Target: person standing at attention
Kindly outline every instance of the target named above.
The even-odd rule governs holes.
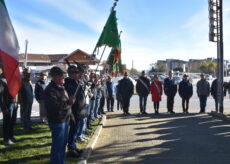
[[[35,97],[37,101],[39,104],[39,110],[41,123],[43,123],[47,120],[45,107],[44,102],[44,91],[47,85],[46,80],[45,82],[46,78],[46,74],[43,72],[41,72],[40,75],[40,77],[38,81],[36,82],[35,87],[35,92],[34,90]]]
[[[191,83],[190,83],[188,79],[188,75],[184,74],[183,76],[183,80],[179,83],[179,87],[178,91],[180,96],[182,99],[182,103],[183,113],[190,113],[188,112],[189,104],[189,99],[192,97],[193,93],[193,87]]]
[[[168,113],[176,113],[173,110],[174,102],[174,98],[176,94],[177,90],[177,85],[176,85],[174,80],[172,76],[172,71],[169,71],[168,75],[169,77],[164,80],[164,91],[167,97],[167,105]]]
[[[126,71],[124,74],[124,78],[119,81],[118,87],[119,93],[122,99],[123,111],[125,115],[129,115],[130,114],[129,111],[130,99],[132,96],[134,92],[134,86],[131,80],[129,79],[128,74]]]
[[[50,163],[53,164],[64,164],[65,162],[65,154],[66,146],[68,138],[68,130],[71,113],[71,105],[74,104],[76,99],[73,97],[69,97],[63,85],[64,85],[64,76],[65,72],[58,67],[55,66],[51,68],[50,73],[52,79],[48,86],[46,88],[44,93],[45,107],[46,108],[49,127],[51,131],[52,142],[51,147]]]
[[[140,112],[140,114],[147,114],[146,110],[147,98],[150,91],[150,81],[146,76],[145,71],[142,71],[141,75],[137,81],[136,88],[137,93],[139,96]]]
[[[209,97],[210,91],[210,86],[209,82],[205,79],[204,74],[201,74],[200,77],[201,78],[197,83],[197,94],[199,98],[200,102],[200,113],[205,113],[206,104],[207,100],[208,95]]]
[[[157,74],[155,74],[152,82],[150,87],[152,98],[152,102],[153,100],[154,106],[155,114],[159,114],[159,104],[161,100],[161,98],[163,91],[162,84],[159,80]]]

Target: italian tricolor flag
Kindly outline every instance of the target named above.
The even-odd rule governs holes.
[[[12,97],[16,96],[21,86],[21,79],[19,69],[19,47],[16,35],[9,16],[4,0],[0,0],[0,56],[3,66],[4,72],[7,82],[8,89]]]

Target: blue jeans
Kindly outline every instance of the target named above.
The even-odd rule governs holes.
[[[90,103],[90,117],[91,119],[95,119],[94,114],[95,116],[94,112],[95,100],[91,100]]]
[[[99,99],[95,99],[94,110],[94,117],[97,118],[98,116],[98,111],[100,104],[100,97]]]
[[[76,121],[76,123],[75,123],[71,121],[70,123],[70,127],[68,139],[68,149],[75,150],[77,147],[76,142],[75,142],[78,136],[76,135],[78,135],[81,123],[81,121]]]
[[[16,122],[17,114],[18,105],[11,104],[7,109],[7,112],[5,113],[3,113],[3,137],[4,141],[8,141],[8,140],[13,138],[14,135],[13,130]]]
[[[83,118],[81,124],[79,128],[78,137],[82,138],[84,135],[87,128],[87,122],[88,118],[86,117],[87,118]],[[89,107],[90,108],[89,104],[86,104],[85,108],[86,108],[88,114],[89,116],[89,109],[90,111]]]
[[[49,122],[49,126],[51,130],[52,138],[51,152],[50,159],[50,163],[53,164],[64,164],[65,158],[65,153],[68,136],[68,127],[69,123],[68,122],[60,123],[53,123]]]
[[[24,106],[20,106],[21,121],[24,128],[24,129],[28,129],[31,128],[31,117],[32,103],[29,103]]]

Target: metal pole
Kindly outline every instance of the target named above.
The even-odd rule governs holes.
[[[25,48],[24,61],[24,68],[28,67],[27,66],[27,50],[28,44],[28,40],[25,40]]]
[[[95,73],[95,75],[97,71],[100,63],[103,55],[107,46],[105,45],[102,53],[100,59],[96,68]]]
[[[223,49],[223,13],[222,0],[219,0],[219,38],[218,42],[219,48],[220,61],[219,72],[220,75],[218,76],[220,77],[219,82],[219,87],[220,89],[219,94],[220,92],[219,101],[219,112],[222,113],[223,113],[224,108],[223,101],[223,96],[224,98],[223,91],[223,74],[224,76],[223,67],[224,56]]]

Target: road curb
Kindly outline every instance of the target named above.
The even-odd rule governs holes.
[[[81,159],[78,163],[79,164],[87,164],[87,161],[92,152],[92,150],[93,150],[96,143],[103,127],[106,121],[106,115],[104,115],[103,114],[102,119],[92,137],[89,142],[84,151]]]
[[[225,121],[230,121],[230,118],[226,116],[226,115],[222,113],[218,113],[214,111],[213,111],[209,114],[211,115]]]

